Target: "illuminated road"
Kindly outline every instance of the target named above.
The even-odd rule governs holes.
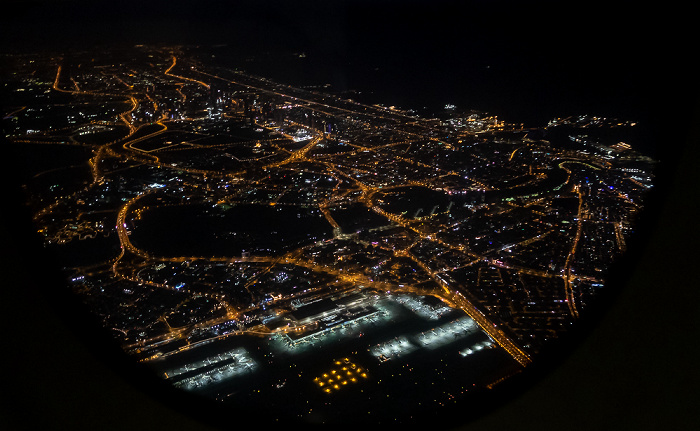
[[[318,113],[333,116],[343,116],[347,119],[347,114],[352,114],[357,116],[375,120],[382,120],[390,122],[392,132],[443,143],[449,149],[451,145],[431,136],[432,128],[419,122],[415,117],[408,116],[399,111],[375,106],[361,104],[357,102],[350,102],[343,100],[344,107],[339,103],[332,105],[321,101],[304,98],[276,90],[269,89],[261,85],[253,85],[229,79],[195,69],[196,72],[222,81],[287,99],[294,103],[304,103],[306,107]],[[382,130],[389,126],[378,126],[355,117],[354,122],[368,128]],[[420,132],[409,130],[408,126],[418,126],[421,130]],[[296,89],[290,86],[286,86],[292,94]],[[241,76],[251,79],[256,79],[239,72]]]
[[[567,257],[564,268],[564,278],[567,302],[568,306],[573,317],[578,317],[579,315],[576,306],[572,283],[571,267],[571,263],[574,257],[582,234],[583,198],[581,191],[577,188],[576,190],[578,195],[579,200],[577,216],[577,228],[575,237],[573,241],[571,249]]]
[[[435,281],[442,287],[443,291],[424,291],[420,294],[425,294],[434,295],[440,298],[445,302],[454,306],[462,310],[471,318],[497,343],[517,361],[523,366],[528,365],[531,361],[529,355],[523,351],[520,347],[488,318],[470,301],[459,292],[452,288],[423,262],[410,253],[406,252],[402,254],[410,258],[420,266]]]
[[[470,204],[460,212],[450,208],[410,218],[385,202],[387,196],[401,187],[422,187],[447,193],[496,190],[509,180],[478,172],[496,168],[490,154],[465,151],[447,142],[463,142],[446,133],[439,121],[421,119],[396,109],[366,105],[276,83],[235,71],[208,73],[176,51],[158,50],[164,57],[157,61],[149,78],[168,88],[167,98],[149,86],[127,83],[117,73],[103,72],[111,81],[106,92],[89,80],[67,75],[59,64],[51,89],[66,94],[120,97],[127,104],[109,112],[111,120],[102,122],[118,130],[122,137],[100,145],[88,146],[71,137],[63,143],[92,148],[89,165],[92,182],[84,189],[109,184],[110,175],[137,166],[157,178],[175,178],[183,184],[166,190],[170,206],[191,202],[218,204],[246,202],[246,192],[263,205],[298,205],[318,209],[335,233],[330,242],[348,241],[365,246],[370,243],[393,258],[408,258],[418,266],[421,279],[437,282],[436,290],[420,289],[408,283],[377,282],[362,268],[320,264],[305,251],[326,246],[320,241],[275,257],[201,256],[157,256],[130,243],[131,218],[150,208],[139,207],[142,199],[159,191],[149,181],[136,184],[113,211],[121,253],[105,263],[115,277],[161,289],[174,287],[141,279],[138,272],[156,262],[187,263],[197,260],[235,264],[266,264],[265,270],[247,279],[244,287],[253,298],[256,280],[282,265],[294,265],[319,275],[333,276],[332,287],[361,286],[380,291],[401,291],[436,296],[449,305],[463,310],[482,330],[523,367],[531,363],[528,344],[517,345],[511,328],[493,311],[495,307],[465,283],[447,282],[444,275],[455,269],[477,264],[544,279],[537,282],[557,284],[552,302],[567,302],[557,313],[567,318],[579,316],[575,287],[576,280],[601,281],[575,265],[577,249],[584,247],[583,222],[590,202],[576,183],[580,178],[576,168],[607,172],[613,165],[604,158],[571,150],[547,149],[547,168],[559,167],[568,173],[566,187],[554,189],[564,197],[578,196],[575,234],[545,209],[550,195],[510,196],[505,204]],[[342,218],[334,209],[358,203],[385,219],[379,222],[397,229],[407,238],[383,243],[365,239],[361,234],[341,234]],[[542,144],[524,137],[516,146],[506,146],[499,160],[534,186],[545,177],[542,162],[518,163],[543,148]],[[307,185],[309,199],[286,201],[292,189],[275,180],[276,168],[331,178],[327,186]],[[553,239],[564,241],[560,262],[510,259],[503,253]],[[497,240],[506,226],[496,222],[526,207],[538,216],[530,231],[501,242]],[[234,301],[224,293],[203,293],[183,287],[181,291],[215,299],[225,306],[228,316],[199,322],[198,329],[261,310],[258,305],[230,306]],[[497,238],[492,246],[464,241],[456,229],[478,211],[485,212],[490,229],[484,230],[485,239]],[[281,120],[268,113],[247,117],[243,107],[251,95],[280,108],[298,110]],[[345,124],[357,133],[348,138],[309,126],[302,113]],[[422,246],[443,250],[454,257],[452,265],[438,268],[419,250]],[[263,135],[247,134],[240,139],[232,133],[223,139],[214,139],[222,128],[245,121],[245,126]],[[144,340],[146,346],[188,336],[190,330],[176,329],[165,335]],[[210,106],[211,82],[235,95]],[[456,136],[487,140],[488,132],[504,125],[496,122],[479,132],[459,132]],[[617,248],[625,251],[625,225],[616,220],[614,225]],[[57,144],[39,133],[14,140],[18,142]],[[49,215],[61,205],[58,200],[35,212],[35,220]],[[266,306],[288,307],[292,296],[267,301]],[[619,200],[639,208],[633,197],[616,190]],[[329,295],[329,286],[316,286],[310,292],[321,297]],[[252,153],[227,150],[233,145],[254,149]],[[417,157],[410,152],[423,146],[427,157]],[[225,162],[205,160],[211,154],[225,158]],[[441,163],[459,156],[468,161]],[[642,182],[628,178],[635,186],[646,187]],[[255,334],[270,334],[263,329],[255,328]],[[63,198],[78,198],[80,191]],[[210,179],[227,180],[217,184]],[[564,281],[563,293],[558,278]],[[209,82],[182,75],[200,77]]]
[[[172,69],[176,66],[177,60],[175,56],[173,56],[172,59],[172,63],[168,69],[164,72],[164,74],[175,78],[192,82],[196,83],[208,89],[210,89],[210,85],[202,81],[197,80],[195,79],[182,76],[173,74],[171,72]]]

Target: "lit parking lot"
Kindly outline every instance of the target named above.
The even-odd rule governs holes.
[[[377,345],[369,349],[370,353],[382,361],[385,361],[411,352],[419,348],[415,344],[411,343],[406,336],[401,336]]]
[[[173,382],[175,386],[188,390],[192,390],[223,381],[236,376],[254,371],[257,367],[256,363],[245,349],[238,348],[231,351],[219,354],[194,363],[185,365],[181,367],[166,373],[166,378],[171,378],[182,375],[186,373],[197,372],[194,374],[179,381]]]
[[[470,317],[463,317],[427,331],[422,332],[415,336],[416,342],[423,347],[431,349],[437,348],[467,336],[480,330],[477,324]]]

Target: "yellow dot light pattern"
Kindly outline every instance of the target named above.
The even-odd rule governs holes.
[[[339,390],[351,384],[354,384],[367,378],[368,376],[366,370],[354,363],[348,358],[343,358],[339,360],[335,360],[332,368],[314,379],[314,383],[322,390],[327,393],[331,393]]]

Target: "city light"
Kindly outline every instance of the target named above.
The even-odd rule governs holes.
[[[43,159],[33,167],[24,188],[37,235],[49,250],[58,252],[71,289],[85,302],[128,354],[178,388],[231,404],[246,400],[270,399],[270,413],[282,406],[296,414],[335,408],[334,401],[352,395],[364,413],[387,408],[378,398],[402,397],[393,387],[408,388],[417,401],[404,411],[455,396],[437,387],[490,388],[529,366],[551,340],[564,336],[607,288],[608,269],[628,250],[636,219],[654,182],[654,160],[636,150],[633,121],[584,114],[554,119],[540,127],[508,122],[506,117],[443,102],[431,109],[359,101],[325,84],[301,87],[275,82],[242,69],[210,65],[195,47],[154,47],[139,44],[120,62],[79,52],[69,57],[9,57],[16,70],[6,92],[14,102],[3,119],[9,145]]]

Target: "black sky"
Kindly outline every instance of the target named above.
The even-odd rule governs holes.
[[[348,64],[378,65],[391,76],[381,83],[397,94],[420,90],[426,93],[457,91],[468,100],[477,100],[487,110],[501,109],[503,115],[517,117],[540,110],[546,117],[559,110],[562,115],[572,115],[572,104],[589,114],[613,115],[629,112],[635,121],[655,116],[660,104],[684,103],[697,97],[697,86],[689,87],[697,69],[690,53],[692,31],[683,8],[670,3],[658,4],[608,1],[577,2],[494,0],[490,1],[346,0],[293,0],[185,1],[181,0],[121,1],[91,0],[33,0],[8,2],[0,20],[0,34],[4,40],[2,51],[75,50],[117,45],[152,44],[226,44],[248,53],[291,51],[306,52],[330,77],[348,75]]]

